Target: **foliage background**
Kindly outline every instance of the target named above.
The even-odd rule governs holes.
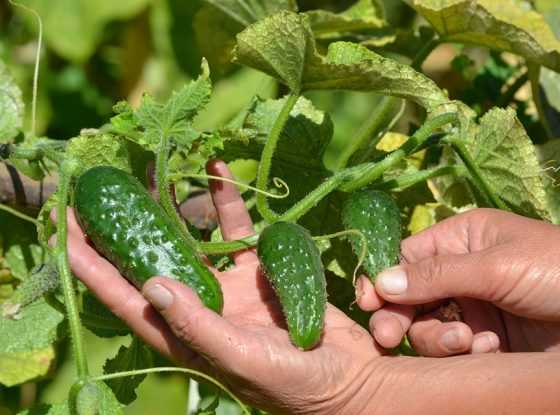
[[[21,0],[23,4],[33,7],[43,17],[45,45],[42,53],[38,101],[37,134],[63,140],[79,135],[82,127],[102,125],[113,115],[112,106],[116,101],[127,100],[134,105],[139,103],[143,93],[148,92],[158,98],[167,98],[172,91],[198,75],[202,56],[209,60],[214,89],[208,108],[195,121],[195,126],[202,131],[215,129],[227,123],[257,95],[264,98],[281,96],[287,91],[266,75],[249,68],[230,65],[222,44],[228,41],[227,32],[239,29],[219,24],[222,16],[201,0]],[[487,49],[446,44],[436,49],[424,66],[424,72],[449,92],[451,98],[462,99],[481,115],[493,105],[497,105],[515,81],[523,76],[524,67],[518,58],[506,53],[490,53]],[[31,102],[33,67],[37,43],[37,25],[32,16],[2,0],[0,4],[0,57],[23,90],[24,102]],[[325,164],[331,168],[349,138],[381,99],[376,94],[338,91],[307,93],[316,107],[329,113],[335,127],[334,138],[325,155]],[[0,386],[0,415],[11,414],[16,407],[34,400],[51,403],[63,400],[73,379],[73,370],[67,341],[56,345],[58,374],[55,379],[47,378],[37,383],[10,388]],[[535,144],[543,144],[560,135],[560,85],[552,72],[543,79],[547,101],[547,123],[540,119],[528,84],[519,89],[507,103],[513,106]],[[168,413],[184,413],[189,392],[188,385],[181,376],[150,375],[138,390],[139,399],[126,409],[126,414],[159,414],[164,401]],[[0,211],[0,259],[25,274],[38,259],[33,257],[34,229]],[[400,200],[408,216],[417,213],[408,228],[412,232],[452,212],[436,204],[433,193],[425,186],[420,186]],[[93,371],[99,371],[107,358],[116,354],[120,346],[131,341],[126,337],[103,339],[88,334],[87,341]],[[409,30],[422,22],[412,8],[400,1],[384,0],[387,18],[393,30]],[[340,0],[298,0],[300,11],[322,8],[337,12],[346,9],[354,1]],[[423,114],[413,105],[409,105],[392,132],[408,134],[416,128]],[[543,0],[531,4],[544,11],[551,27],[560,32],[560,11],[556,2]],[[253,175],[254,166],[235,165],[235,173],[241,177]],[[225,401],[219,413],[237,413]],[[31,112],[26,110],[25,129],[29,129]]]

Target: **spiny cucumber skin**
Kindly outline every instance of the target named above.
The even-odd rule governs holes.
[[[265,274],[271,283],[281,303],[291,339],[296,346],[304,350],[312,349],[320,340],[323,328],[327,302],[326,283],[325,275],[320,252],[307,230],[296,224],[283,222],[278,222],[267,227],[261,234],[258,241],[257,252]]]
[[[342,212],[342,220],[346,230],[357,229],[365,235],[367,243],[367,253],[364,263],[364,267],[371,280],[375,281],[376,276],[385,269],[395,265],[399,262],[401,235],[401,220],[399,208],[391,196],[385,192],[367,189],[355,192],[345,201]],[[358,236],[351,235],[350,240],[354,253],[359,256],[362,248],[362,239]]]
[[[211,309],[220,313],[223,307],[223,295],[218,281],[201,259],[198,254],[184,239],[180,231],[166,214],[161,206],[154,201],[149,193],[136,178],[121,170],[108,166],[99,166],[86,171],[78,180],[75,191],[75,204],[78,221],[99,252],[112,262],[127,279],[139,288],[152,276],[168,276],[184,283],[196,291],[202,302]]]

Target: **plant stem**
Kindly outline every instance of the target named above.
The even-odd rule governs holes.
[[[34,224],[35,226],[39,226],[39,222],[36,219],[29,216],[23,213],[4,204],[0,204],[0,210],[2,210],[30,223]]]
[[[482,193],[486,195],[495,208],[497,208],[508,211],[510,210],[496,193],[485,179],[478,166],[473,159],[463,139],[456,136],[449,138],[448,141],[464,163],[469,172],[474,183]]]
[[[448,175],[453,175],[458,176],[464,174],[466,171],[466,167],[459,165],[449,165],[437,167],[432,169],[422,170],[416,173],[406,175],[402,175],[373,185],[376,189],[389,190],[396,189],[403,190],[410,187],[433,178]]]
[[[258,168],[257,180],[256,184],[258,189],[262,191],[266,191],[268,184],[272,162],[272,158],[276,149],[278,141],[289,118],[290,113],[299,99],[299,95],[292,93],[287,97],[283,107],[280,112],[269,134],[263,150]],[[278,216],[269,206],[265,195],[258,193],[256,196],[256,203],[257,209],[261,216],[267,221],[271,223],[277,220]]]
[[[57,235],[55,253],[63,290],[67,315],[75,360],[79,379],[83,379],[87,377],[89,373],[83,341],[83,333],[80,319],[79,318],[79,311],[72,282],[73,280],[70,270],[67,249],[67,204],[70,184],[75,167],[73,161],[65,161],[61,167],[58,191],[57,214]]]
[[[439,38],[434,38],[427,42],[424,46],[418,53],[414,58],[410,65],[414,70],[421,72],[423,63],[424,63],[428,56],[432,53],[435,48],[439,46],[443,41]]]
[[[326,180],[305,197],[294,205],[280,216],[278,220],[289,222],[295,222],[316,206],[320,201],[339,187],[346,179],[346,169],[340,172],[335,174]]]
[[[348,182],[341,185],[339,189],[345,192],[351,192],[367,185],[381,177],[384,172],[398,163],[407,156],[414,153],[420,147],[430,138],[433,132],[447,124],[455,122],[458,116],[454,113],[446,113],[433,118],[428,121],[404,144],[398,149],[388,154],[383,160],[356,166],[348,169],[348,175],[350,178]]]
[[[374,147],[381,138],[381,132],[391,127],[385,124],[388,117],[392,112],[396,103],[403,102],[400,99],[386,96],[382,98],[381,102],[372,113],[367,121],[362,126],[358,132],[357,137],[350,142],[343,150],[341,155],[336,162],[335,170],[339,170],[346,167],[351,157],[360,149],[366,146],[368,141],[372,141],[368,147]]]
[[[528,70],[522,74],[522,75],[518,77],[512,85],[500,96],[496,103],[496,107],[506,107],[513,99],[515,95],[523,85],[528,82],[529,78]]]
[[[180,218],[174,203],[171,197],[167,175],[169,147],[169,137],[164,133],[161,137],[160,147],[159,148],[156,157],[156,184],[159,195],[159,200],[162,207],[181,232],[188,244],[193,247],[197,247],[198,243],[190,233],[184,221]]]
[[[91,381],[104,381],[119,378],[146,374],[168,372],[177,372],[184,373],[203,379],[221,389],[227,393],[241,408],[246,415],[251,415],[249,411],[246,407],[229,389],[213,378],[201,372],[192,369],[173,367],[156,367],[154,368],[142,369],[122,372],[98,376],[92,378]]]
[[[258,239],[258,235],[252,235],[252,236],[238,240],[233,241],[215,242],[200,242],[199,247],[200,251],[207,255],[215,255],[228,254],[234,252],[251,248],[256,246]]]

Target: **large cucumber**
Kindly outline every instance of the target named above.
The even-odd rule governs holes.
[[[257,251],[265,274],[274,288],[282,307],[291,340],[298,347],[305,350],[314,347],[320,340],[324,323],[327,300],[325,275],[320,252],[307,230],[296,224],[283,222],[279,222],[265,228],[259,237]]]
[[[345,228],[358,230],[364,234],[367,242],[367,252],[363,267],[373,282],[377,275],[385,269],[395,265],[399,262],[401,235],[401,220],[399,208],[396,203],[390,195],[381,191],[367,189],[352,193],[345,202],[342,211],[342,220]],[[362,251],[362,239],[358,236],[351,236],[350,240],[354,251],[358,256]]]
[[[152,276],[168,276],[184,283],[195,290],[204,304],[217,312],[221,312],[223,305],[223,297],[219,283],[195,250],[185,240],[179,230],[138,180],[124,171],[108,166],[101,166],[92,168],[79,177],[75,191],[75,205],[78,221],[99,252],[109,259],[129,281],[139,288]]]

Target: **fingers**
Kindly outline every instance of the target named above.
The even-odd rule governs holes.
[[[506,293],[514,283],[515,278],[504,278],[510,274],[502,272],[499,268],[504,259],[490,251],[459,255],[446,255],[431,257],[412,264],[406,264],[387,269],[377,276],[375,288],[379,295],[387,301],[399,304],[420,304],[442,299],[457,297],[464,297],[475,298],[488,301],[499,301],[502,293]]]
[[[86,241],[76,222],[76,228],[68,234],[69,260],[73,272],[96,296],[102,302],[118,317],[124,321],[131,329],[161,353],[176,362],[192,367],[196,367],[196,355],[185,347],[172,333],[159,315],[135,288],[123,278],[115,267],[97,253]],[[69,213],[69,231],[71,221]],[[53,236],[51,244],[56,240]]]
[[[444,323],[428,315],[419,318],[412,324],[408,334],[411,343],[416,351],[423,356],[432,357],[442,357],[465,353],[469,352],[473,343],[473,333],[469,326],[461,322],[454,322]]]
[[[160,277],[151,278],[143,287],[143,294],[162,315],[176,336],[192,349],[204,357],[214,365],[227,371],[234,371],[233,366],[243,364],[246,356],[250,356],[247,346],[247,342],[244,335],[240,330],[218,314],[204,306],[196,294],[185,285],[171,279]]]
[[[409,329],[414,317],[414,309],[409,306],[405,306],[389,304],[380,310],[374,313],[370,320],[370,330],[377,342],[384,348],[390,349],[398,346]]]
[[[377,310],[382,307],[384,301],[377,293],[370,279],[366,276],[360,276],[356,283],[356,301],[358,305],[362,310],[367,311],[373,311]]]
[[[224,240],[229,241],[243,238],[254,234],[253,224],[244,202],[239,192],[234,184],[213,180],[209,181],[213,200],[218,216],[220,227]],[[233,178],[226,164],[218,159],[207,163],[207,170],[209,174],[231,179]],[[237,265],[256,261],[256,254],[251,250],[237,252],[233,254],[233,258]]]

